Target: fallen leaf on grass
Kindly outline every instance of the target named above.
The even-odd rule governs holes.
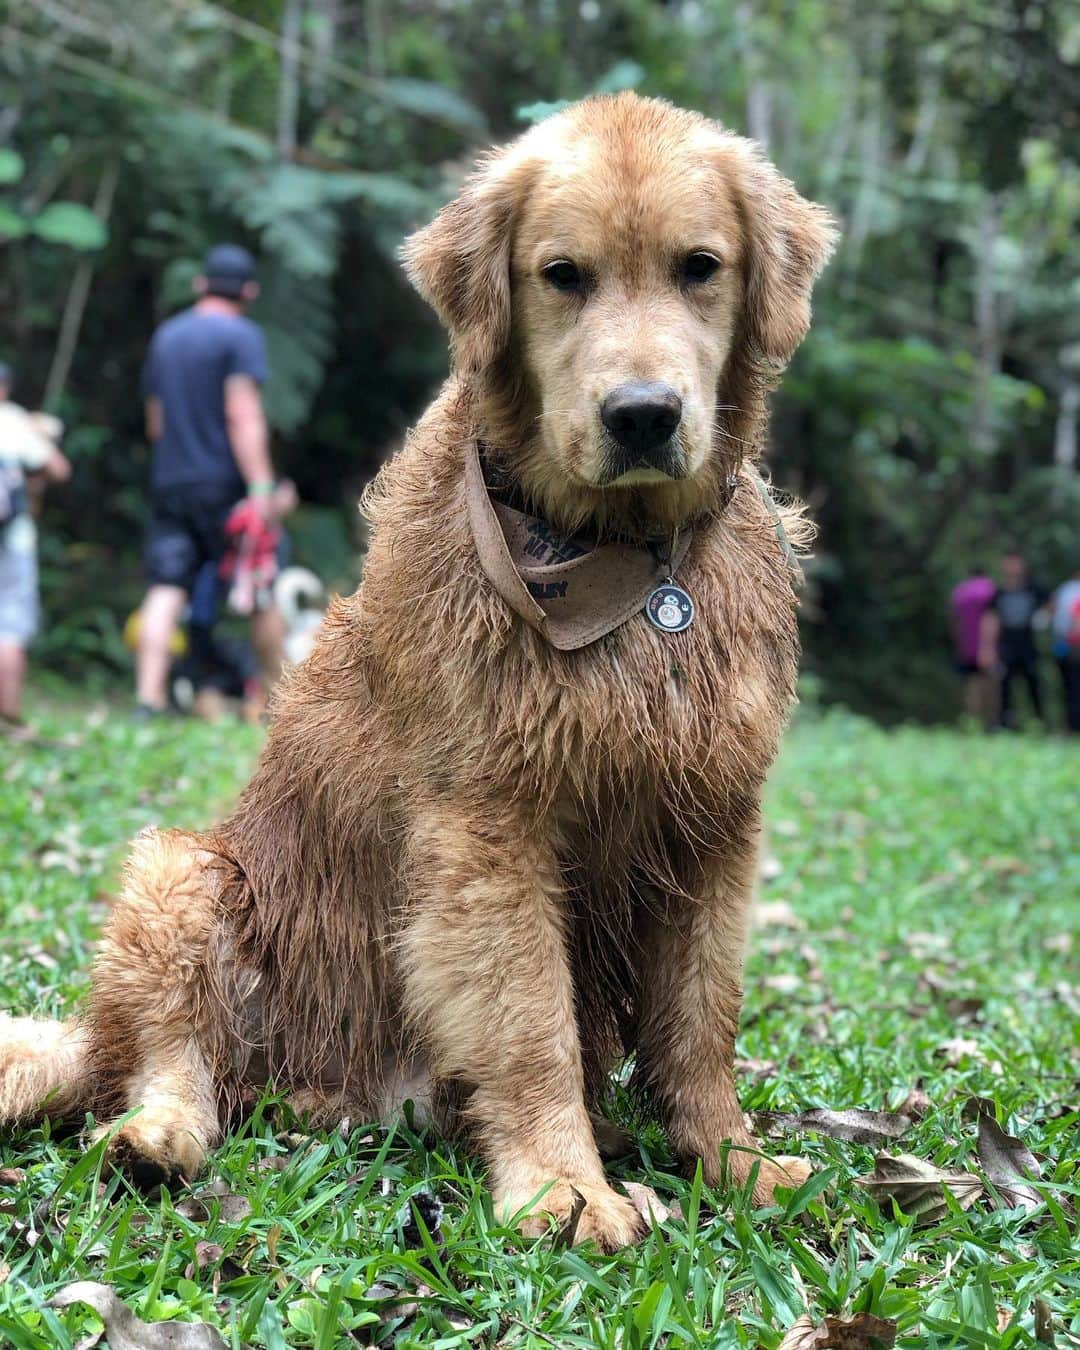
[[[1053,1327],[1053,1316],[1049,1305],[1045,1300],[1037,1298],[1034,1302],[1034,1323],[1035,1339],[1038,1344],[1056,1345]]]
[[[87,1304],[101,1317],[111,1350],[227,1350],[227,1343],[217,1329],[205,1323],[164,1322],[148,1323],[136,1317],[111,1288],[101,1283],[89,1281],[79,1281],[62,1288],[49,1301],[51,1308],[62,1309],[77,1303]]]
[[[552,1244],[554,1248],[570,1247],[574,1245],[581,1216],[586,1206],[586,1199],[582,1193],[571,1185],[571,1192],[573,1197],[571,1209],[569,1214],[559,1227],[553,1238]]]
[[[762,901],[757,903],[752,910],[752,922],[755,927],[783,927],[795,929],[805,929],[805,922],[795,912],[789,902],[781,900],[775,901]]]
[[[981,1045],[977,1040],[957,1037],[948,1040],[940,1044],[934,1051],[934,1055],[944,1059],[946,1066],[951,1067],[958,1067],[964,1059],[984,1059]]]
[[[933,1109],[933,1105],[923,1086],[924,1081],[920,1076],[905,1099],[897,1108],[898,1114],[909,1116],[913,1119],[922,1119]]]
[[[651,1228],[664,1223],[672,1217],[674,1211],[663,1202],[651,1187],[643,1183],[621,1182],[623,1188],[634,1207]]]
[[[909,1115],[856,1108],[833,1110],[826,1108],[816,1108],[793,1114],[769,1112],[759,1112],[754,1115],[754,1126],[769,1137],[780,1137],[786,1134],[812,1131],[840,1141],[867,1144],[879,1144],[899,1137],[911,1127],[913,1120]]]
[[[737,1074],[750,1076],[754,1082],[775,1076],[778,1071],[778,1062],[774,1060],[766,1060],[754,1058],[736,1058],[734,1062],[734,1068]]]
[[[0,1168],[0,1185],[10,1186],[20,1184],[25,1178],[26,1174],[25,1169],[4,1167],[6,1168]]]
[[[187,1279],[194,1280],[197,1272],[210,1266],[215,1266],[212,1277],[213,1292],[216,1296],[221,1283],[227,1283],[242,1276],[245,1270],[233,1259],[225,1255],[223,1248],[218,1244],[200,1240],[195,1247],[195,1261],[187,1265],[184,1274]]]
[[[930,1222],[943,1216],[948,1209],[942,1188],[948,1188],[962,1209],[970,1208],[983,1192],[983,1185],[977,1177],[961,1170],[941,1168],[909,1154],[891,1155],[882,1153],[877,1155],[874,1171],[855,1180],[879,1203],[892,1199],[904,1213],[916,1216],[920,1223]]]
[[[252,1205],[246,1197],[232,1193],[224,1181],[217,1181],[174,1205],[175,1212],[193,1222],[203,1223],[208,1221],[212,1212],[212,1201],[217,1200],[220,1220],[227,1223],[241,1222],[252,1214]]]
[[[414,1318],[419,1310],[418,1299],[434,1298],[434,1290],[421,1282],[413,1288],[399,1289],[385,1283],[375,1283],[364,1292],[363,1298],[372,1303],[381,1325],[397,1319],[402,1319],[403,1326]]]
[[[863,1311],[850,1318],[827,1316],[821,1324],[816,1326],[809,1314],[800,1317],[789,1329],[777,1350],[887,1350],[895,1344],[898,1325],[893,1321],[879,1318]]]
[[[1020,1139],[1004,1131],[992,1111],[980,1110],[978,1116],[978,1132],[977,1151],[982,1166],[1006,1208],[1022,1207],[1029,1212],[1039,1207],[1044,1202],[1027,1177],[1041,1175],[1039,1164],[1027,1145]]]
[[[777,974],[765,977],[762,982],[764,987],[781,994],[791,994],[800,990],[803,986],[804,982],[801,977],[792,973],[782,972]]]

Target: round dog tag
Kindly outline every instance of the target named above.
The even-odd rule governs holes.
[[[652,591],[646,601],[645,614],[652,625],[662,631],[671,633],[684,631],[694,620],[694,607],[692,599],[685,589],[671,582],[666,582]]]

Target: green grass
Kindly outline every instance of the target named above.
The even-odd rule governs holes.
[[[647,1130],[615,1175],[648,1182],[683,1211],[637,1248],[612,1257],[523,1241],[494,1223],[480,1168],[443,1142],[355,1123],[342,1134],[282,1138],[282,1121],[263,1109],[213,1157],[209,1176],[249,1204],[218,1198],[189,1218],[167,1199],[147,1203],[100,1171],[100,1155],[40,1129],[0,1138],[0,1161],[26,1175],[0,1188],[0,1345],[68,1348],[101,1325],[83,1306],[55,1312],[45,1302],[65,1283],[86,1278],[111,1284],[140,1318],[211,1321],[231,1345],[340,1347],[368,1337],[405,1346],[777,1346],[797,1315],[869,1311],[898,1321],[900,1346],[1033,1346],[1036,1299],[1049,1306],[1059,1344],[1080,1344],[1080,1266],[1073,1202],[1080,1185],[1080,1003],[1077,830],[1080,765],[1074,745],[912,730],[886,734],[845,716],[803,720],[789,739],[770,794],[771,846],[784,870],[764,888],[766,901],[788,901],[805,927],[765,926],[752,936],[741,1052],[747,1110],[897,1106],[920,1077],[934,1109],[893,1147],[943,1165],[978,1170],[974,1125],[961,1115],[970,1095],[993,1098],[1001,1122],[1021,1134],[1041,1160],[1045,1206],[1031,1215],[982,1203],[921,1228],[852,1182],[873,1167],[874,1149],[807,1134],[768,1145],[812,1160],[814,1178],[779,1206],[755,1212],[745,1196],[716,1197],[675,1176],[661,1139]],[[64,749],[0,745],[0,1007],[65,1009],[84,988],[89,950],[128,835],[149,822],[206,824],[242,783],[259,745],[249,728],[169,724],[143,727],[79,712],[42,712],[41,733],[78,740]],[[374,1283],[427,1286],[415,1317],[377,1325],[365,1292]],[[423,1189],[444,1201],[441,1242],[409,1246],[402,1205]]]

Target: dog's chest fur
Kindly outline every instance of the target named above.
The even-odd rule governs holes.
[[[376,694],[402,748],[406,779],[444,793],[510,792],[565,821],[634,820],[642,829],[671,822],[691,833],[724,813],[725,803],[755,795],[772,756],[793,690],[798,649],[791,575],[766,510],[751,483],[744,479],[724,517],[700,528],[678,578],[695,599],[696,622],[680,635],[658,632],[639,614],[609,635],[575,652],[559,652],[508,610],[482,571],[462,504],[461,454],[447,454],[445,424],[438,453],[428,453],[423,423],[400,456],[383,470],[369,503],[374,529],[358,616],[369,637]],[[439,745],[429,744],[432,726],[439,729]]]

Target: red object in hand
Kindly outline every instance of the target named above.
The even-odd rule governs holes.
[[[245,499],[234,508],[224,525],[227,547],[219,568],[220,576],[231,583],[227,602],[231,612],[249,616],[255,609],[260,595],[269,589],[277,575],[277,549],[280,538],[280,528],[267,519],[259,504],[251,499]]]

